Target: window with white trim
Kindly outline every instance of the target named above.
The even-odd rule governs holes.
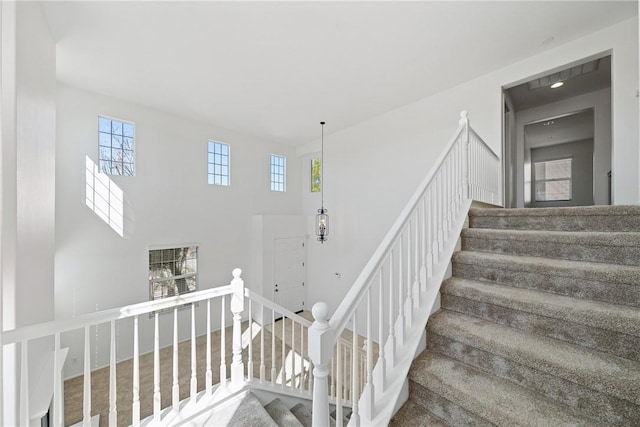
[[[270,162],[271,178],[271,191],[282,192],[286,192],[286,159],[284,156],[274,155],[272,153]]]
[[[539,162],[534,162],[535,184],[535,200],[543,202],[546,201],[568,201],[572,199],[572,158],[559,159]]]
[[[214,141],[208,141],[208,184],[224,186],[230,186],[230,173],[229,169],[230,159],[230,148],[228,144],[226,144]]]
[[[135,124],[130,122],[100,116],[98,117],[99,137],[99,169],[101,173],[112,175],[135,176]]]
[[[149,250],[149,276],[150,300],[160,299],[197,291],[198,281],[198,274],[197,270],[198,256],[198,246],[187,246],[185,247],[179,247]]]

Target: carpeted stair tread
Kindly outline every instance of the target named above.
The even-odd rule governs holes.
[[[457,278],[450,278],[442,287],[443,293],[500,306],[548,317],[556,318],[560,320],[609,330],[640,337],[640,310],[631,307],[579,299],[559,295],[551,297],[545,292],[504,286],[481,281]]]
[[[598,231],[617,232],[628,231],[632,232],[640,230],[640,206],[633,206],[601,206],[554,208],[540,208],[532,209],[528,208],[510,209],[471,209],[469,216],[469,227],[475,228],[542,230],[573,231]]]
[[[463,251],[453,254],[453,276],[483,280],[521,288],[537,289],[552,293],[633,306],[640,307],[640,267],[635,266],[554,259],[535,256],[519,256],[473,251]]]
[[[312,414],[310,410],[305,406],[301,402],[290,409],[291,413],[297,418],[304,427],[310,427],[312,423]]]
[[[590,389],[626,400],[636,405],[640,405],[640,363],[622,358],[569,344],[558,340],[520,331],[494,323],[457,313],[442,310],[429,320],[428,328],[430,333],[450,338],[467,345],[511,360],[544,373],[553,375],[581,385]]]
[[[303,427],[302,423],[278,397],[268,404],[264,406],[264,408],[279,427]]]
[[[394,416],[389,423],[389,427],[452,427],[444,421],[410,400],[408,400]]]
[[[262,426],[267,427],[279,427],[276,423],[265,409],[260,402],[253,394],[249,393],[239,403],[232,401],[215,410],[202,426],[223,426],[246,427]]]
[[[432,352],[423,352],[413,363],[410,373],[410,379],[456,405],[486,421],[481,423],[476,422],[472,424],[488,424],[513,427],[520,426],[594,426],[599,425],[595,420],[578,415],[561,405],[516,385]]]
[[[574,232],[552,231],[506,230],[472,228],[462,230],[462,249],[465,250],[531,256],[550,257],[562,259],[622,264],[627,265],[640,265],[640,232]]]
[[[538,216],[568,216],[572,217],[581,216],[640,216],[640,206],[636,205],[614,205],[608,206],[590,206],[568,207],[526,208],[511,208],[507,209],[501,208],[471,208],[469,212],[469,217],[488,216],[500,216],[504,217],[523,216],[529,217]]]

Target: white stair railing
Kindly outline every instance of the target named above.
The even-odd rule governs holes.
[[[55,360],[54,365],[53,426],[64,426],[65,422],[61,415],[63,406],[61,364],[58,358],[61,345],[60,335],[75,330],[84,330],[84,350],[82,426],[89,426],[96,411],[91,402],[91,359],[92,349],[90,332],[99,325],[108,324],[110,328],[109,347],[108,411],[103,410],[110,426],[123,425],[118,423],[118,394],[116,373],[117,361],[116,328],[125,324],[123,319],[132,319],[133,352],[131,401],[128,407],[133,415],[129,423],[135,427],[145,423],[143,418],[149,417],[153,425],[168,426],[185,421],[185,417],[194,416],[226,399],[230,395],[249,385],[269,389],[310,400],[313,379],[310,374],[311,364],[307,350],[306,334],[311,322],[244,288],[240,269],[234,269],[231,284],[177,296],[89,314],[71,319],[49,322],[4,332],[2,338],[3,347],[19,343],[22,361],[19,379],[19,425],[31,425],[28,353],[29,343],[50,336],[54,337]],[[140,390],[140,321],[149,315],[153,320],[153,387],[148,390]],[[179,336],[179,310],[190,304],[190,315],[185,323],[189,324],[190,369],[186,372],[189,393],[186,400],[180,401]],[[160,382],[160,337],[163,332],[173,338],[171,404],[163,409]],[[213,385],[212,334],[212,321],[220,315],[220,382]],[[198,333],[206,336],[205,366],[198,366],[196,354]],[[232,317],[232,338],[231,365],[227,367],[227,344],[226,327],[229,313]],[[173,312],[172,330],[160,330],[159,313],[165,311]],[[141,413],[140,400],[141,393],[152,396],[152,414]],[[197,330],[196,310],[206,310],[206,332]],[[254,364],[253,341],[259,334],[260,359]],[[216,300],[221,308],[219,313],[212,313],[212,304]],[[205,384],[197,384],[198,372],[204,372]],[[243,327],[242,318],[248,319]],[[243,361],[247,359],[247,372]]]
[[[500,205],[500,159],[470,127],[466,111],[462,113],[457,131],[357,279],[329,321],[327,305],[321,302],[313,306],[314,323],[309,331],[309,351],[314,365],[313,426],[329,426],[329,403],[335,403],[337,412],[336,426],[342,426],[342,405],[347,402],[353,408],[349,426],[388,424],[436,298],[472,200]],[[352,330],[352,340],[346,343],[341,339],[347,326]],[[365,357],[359,357],[363,344],[359,338],[361,332],[366,340]],[[373,350],[373,341],[379,344],[377,355]],[[334,395],[334,369],[337,381]],[[350,371],[342,369],[350,364]]]

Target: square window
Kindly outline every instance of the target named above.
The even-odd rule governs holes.
[[[561,159],[539,162],[534,162],[535,186],[535,201],[568,201],[572,199],[572,158]]]
[[[286,177],[285,168],[286,158],[283,156],[273,155],[272,153],[271,158],[271,181],[271,191],[285,192],[285,187]]]
[[[212,141],[208,141],[208,180],[208,184],[227,186],[229,185],[229,146],[223,143]]]
[[[99,140],[99,166],[100,172],[111,175],[116,175],[135,176],[135,144],[134,140],[135,126],[133,123],[98,116]]]
[[[196,291],[198,279],[197,264],[197,258],[198,246],[188,246],[184,247],[161,249],[149,250],[149,276],[150,298],[152,300],[170,297]]]

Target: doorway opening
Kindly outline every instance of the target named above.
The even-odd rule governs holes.
[[[503,151],[504,201],[505,207],[532,207],[606,205],[611,203],[611,60],[610,51],[553,69],[546,72],[503,87]]]

